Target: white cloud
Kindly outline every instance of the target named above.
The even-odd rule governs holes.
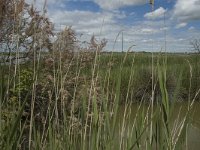
[[[61,25],[72,26],[78,32],[80,32],[84,34],[88,34],[90,35],[95,34],[99,34],[101,30],[102,25],[104,30],[105,30],[105,26],[111,25],[115,25],[114,17],[120,17],[120,14],[113,14],[108,12],[104,12],[102,13],[98,12],[82,11],[74,10],[76,11],[64,11],[56,10],[58,11],[50,12],[49,16],[52,21],[52,22],[56,23],[56,29],[59,30],[60,26]],[[114,28],[110,27],[111,31]],[[123,14],[122,15],[123,17]]]
[[[186,24],[188,23],[182,22],[184,23],[180,23],[176,25],[176,27],[177,29],[182,28],[188,25]]]
[[[160,31],[166,31],[170,29],[169,27],[162,27],[161,26]]]
[[[142,28],[141,31],[142,34],[151,34],[158,33],[160,31],[152,28]]]
[[[195,30],[195,27],[191,26],[191,28],[190,26],[188,30],[192,31]]]
[[[135,12],[132,12],[128,15],[133,16],[137,15],[136,14]]]
[[[174,17],[181,21],[199,20],[200,20],[200,0],[177,0],[176,5],[175,3],[174,14],[173,18]]]
[[[144,17],[148,19],[156,19],[160,18],[164,16],[164,12],[165,14],[167,10],[162,7],[159,8],[155,10],[156,11],[150,12],[145,14]]]
[[[137,5],[141,5],[147,3],[147,0],[94,0],[94,2],[96,2],[102,9],[111,10],[117,9],[124,6]]]

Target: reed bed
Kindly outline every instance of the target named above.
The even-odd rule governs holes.
[[[3,52],[0,70],[0,148],[5,149],[46,149],[50,150],[63,149],[81,149],[85,150],[104,149],[112,150],[117,149],[181,149],[188,148],[187,141],[187,134],[191,121],[190,117],[194,103],[199,100],[199,69],[197,55],[186,55],[159,53],[154,54],[154,63],[152,64],[152,55],[148,53],[103,53],[102,50],[106,44],[105,40],[96,42],[94,35],[91,39],[88,49],[77,46],[77,41],[75,33],[71,28],[67,27],[62,31],[57,34],[57,40],[51,42],[47,37],[51,35],[51,24],[45,16],[45,14],[41,15],[34,11],[33,7],[29,7],[28,12],[31,17],[30,26],[25,27],[26,35],[32,37],[31,45],[28,45],[28,52],[21,48],[20,37],[15,39],[13,51],[7,51]],[[181,110],[174,118],[173,113],[176,108],[176,101],[188,101],[188,107],[186,112],[183,117],[180,117]],[[5,19],[16,20],[18,24],[13,25],[17,28],[11,31],[16,34],[20,32],[22,18],[11,17]],[[23,1],[13,4],[24,8]],[[24,57],[28,58],[24,63],[19,61]],[[18,16],[23,9],[20,9],[16,15]]]

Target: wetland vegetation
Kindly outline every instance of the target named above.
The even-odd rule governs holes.
[[[1,39],[1,46],[4,51],[0,55],[1,60],[0,67],[0,148],[5,149],[45,149],[49,150],[64,149],[78,149],[89,150],[100,149],[105,150],[126,149],[130,150],[135,149],[155,149],[159,150],[164,149],[198,149],[199,144],[197,139],[200,137],[200,120],[197,113],[200,111],[199,97],[200,87],[200,57],[197,53],[179,54],[167,53],[125,52],[102,52],[106,44],[106,40],[97,41],[93,35],[87,47],[81,47],[78,42],[75,32],[70,27],[66,27],[63,31],[56,33],[56,38],[52,42],[50,38],[53,34],[51,24],[44,14],[42,16],[30,6],[24,5],[23,1],[20,0],[15,3],[11,0],[8,1],[1,1],[1,8],[3,11],[4,3],[9,5],[10,9],[1,12],[7,15],[0,14],[2,20],[0,23],[1,28],[7,30],[1,30]],[[21,12],[29,14],[29,19],[22,19]],[[6,25],[12,21],[17,23],[10,27]],[[18,60],[28,58],[22,63]],[[10,39],[7,35],[11,36],[17,39]],[[16,4],[18,9],[14,11]],[[15,16],[9,15],[14,12]],[[23,20],[27,23],[25,26]]]

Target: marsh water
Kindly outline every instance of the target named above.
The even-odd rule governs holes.
[[[184,149],[191,150],[200,150],[200,102],[195,102],[190,112],[189,123],[187,130],[187,148]],[[133,104],[131,104],[130,107],[122,106],[120,107],[119,111],[118,122],[120,122],[119,128],[121,128],[123,123],[124,113],[125,111],[128,117],[125,119],[130,121],[128,121],[130,125],[132,125],[133,121],[136,116],[137,112],[141,113],[139,110],[138,112],[139,104],[135,103]],[[174,104],[174,108],[172,112],[171,119],[171,123],[174,124],[177,120],[179,117],[178,122],[181,122],[186,114],[188,109],[188,102],[178,102]],[[143,104],[141,108],[147,110],[149,105],[145,105]],[[127,124],[126,127],[128,128]],[[132,123],[130,123],[131,121]],[[130,119],[131,118],[133,119]]]

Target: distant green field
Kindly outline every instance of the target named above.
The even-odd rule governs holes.
[[[152,58],[152,53],[117,53],[110,54],[102,54],[100,57],[100,63],[99,67],[101,76],[104,77],[110,72],[110,80],[113,85],[119,76],[121,76],[121,82],[122,86],[121,87],[122,99],[124,99],[123,93],[127,93],[127,87],[129,80],[131,85],[130,94],[134,96],[129,98],[133,100],[140,99],[143,93],[137,93],[146,90],[147,94],[150,94],[151,90],[152,64],[153,61],[153,68],[154,80],[158,83],[158,78],[157,74],[159,68],[165,68],[166,72],[166,83],[167,87],[171,94],[173,94],[173,89],[174,91],[178,84],[180,86],[178,90],[180,100],[187,100],[188,96],[188,92],[190,84],[190,77],[191,79],[191,91],[193,96],[200,87],[200,56],[196,54],[172,54],[154,53]],[[160,93],[159,92],[159,87],[156,92]],[[191,76],[192,73],[192,78]]]

